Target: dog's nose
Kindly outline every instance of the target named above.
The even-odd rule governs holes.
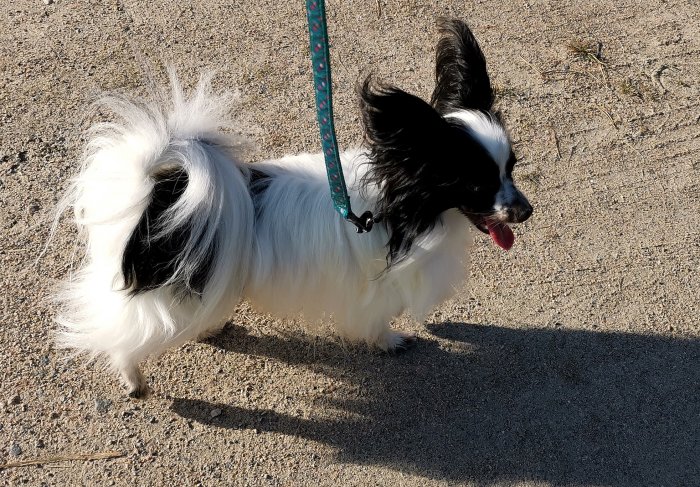
[[[531,216],[533,209],[529,202],[525,201],[521,204],[511,207],[509,211],[509,215],[511,222],[516,223],[521,223],[527,220]]]

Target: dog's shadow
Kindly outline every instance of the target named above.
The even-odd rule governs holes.
[[[446,323],[427,326],[433,335],[447,340],[423,340],[410,352],[394,357],[366,352],[351,353],[329,341],[313,353],[303,339],[247,336],[240,327],[231,327],[209,343],[229,350],[272,357],[285,363],[306,363],[315,370],[357,385],[353,394],[329,394],[327,406],[350,412],[347,420],[310,420],[275,412],[183,398],[175,399],[171,408],[180,415],[215,427],[230,428],[246,427],[304,437],[337,447],[342,461],[382,465],[432,478],[483,483],[498,481],[543,481],[558,485],[700,485],[700,341],[628,334],[562,330],[519,330],[493,326]],[[214,423],[208,414],[215,407],[224,412]]]

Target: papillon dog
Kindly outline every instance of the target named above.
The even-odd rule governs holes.
[[[308,321],[330,320],[344,337],[393,352],[409,346],[415,337],[390,329],[391,319],[405,313],[419,321],[454,293],[465,278],[473,227],[489,235],[498,246],[508,250],[515,240],[510,224],[526,221],[533,207],[513,183],[512,173],[516,158],[499,114],[492,111],[494,95],[481,49],[465,22],[443,19],[436,57],[436,85],[430,103],[399,89],[367,79],[358,90],[366,140],[362,148],[343,152],[341,158],[353,208],[372,211],[378,219],[370,233],[359,234],[333,210],[322,154],[303,154],[255,163],[244,162],[240,155],[240,139],[222,131],[227,126],[230,97],[214,93],[206,76],[188,96],[172,73],[169,100],[147,102],[111,95],[102,100],[118,121],[97,124],[90,129],[82,165],[65,200],[86,240],[86,257],[60,293],[58,344],[106,361],[121,377],[131,397],[143,397],[150,391],[138,363],[186,341],[213,334],[223,326],[241,300],[249,301],[254,308],[281,317],[302,317]]]

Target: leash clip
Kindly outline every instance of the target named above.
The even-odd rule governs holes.
[[[379,221],[379,219],[375,220],[371,211],[366,211],[359,217],[355,215],[351,210],[347,215],[346,220],[352,223],[356,226],[356,232],[359,234],[367,232],[368,234],[372,229],[375,221]]]

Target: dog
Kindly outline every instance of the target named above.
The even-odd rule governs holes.
[[[60,293],[58,345],[103,358],[120,375],[131,397],[145,397],[150,390],[138,364],[146,358],[195,338],[211,335],[221,328],[241,300],[248,300],[255,308],[279,316],[302,316],[309,321],[330,319],[343,336],[391,352],[407,348],[416,338],[390,329],[391,319],[406,312],[419,321],[450,296],[466,278],[468,251],[475,228],[490,235],[495,244],[507,250],[513,245],[514,235],[509,225],[526,221],[533,208],[513,182],[512,173],[516,158],[499,114],[492,111],[494,96],[482,51],[467,24],[456,20],[441,20],[436,57],[436,84],[430,104],[400,89],[368,79],[358,88],[366,141],[363,147],[340,154],[353,208],[371,209],[378,217],[372,232],[360,235],[333,210],[322,154],[304,154],[254,163],[241,160],[239,139],[220,130],[228,122],[228,96],[214,93],[209,78],[204,76],[188,97],[172,72],[170,102],[137,101],[121,96],[106,96],[102,104],[117,115],[116,121],[96,124],[89,130],[84,158],[66,200],[86,241],[86,254],[80,269],[65,282]]]

